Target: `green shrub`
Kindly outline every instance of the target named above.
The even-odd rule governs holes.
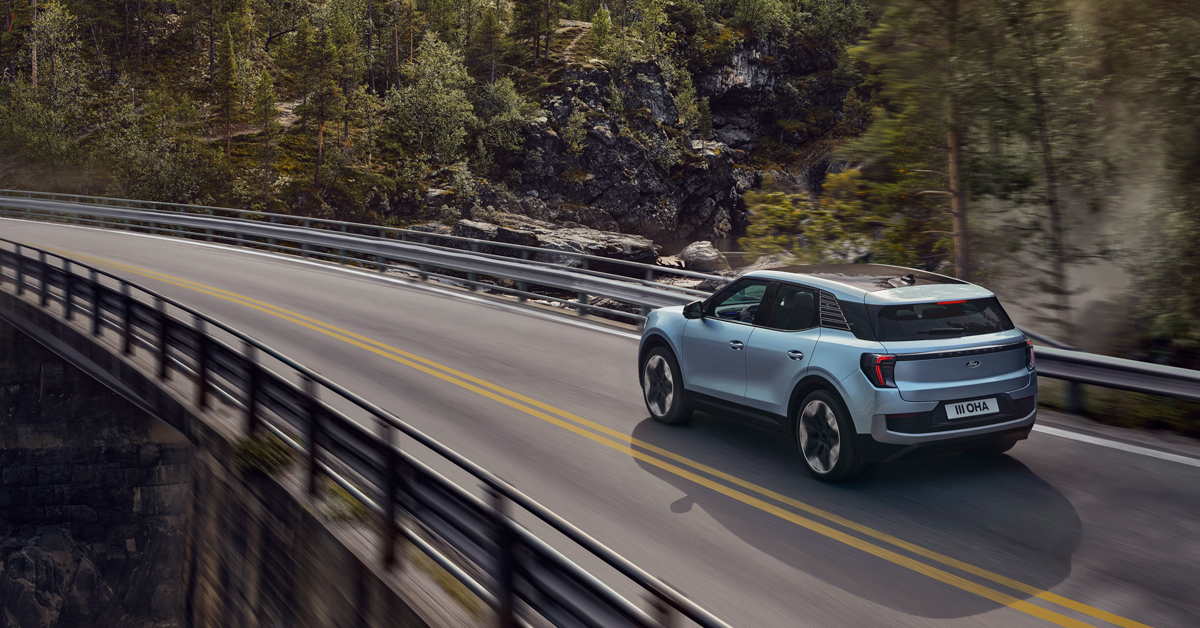
[[[274,434],[264,430],[250,437],[245,437],[236,442],[233,447],[233,458],[235,465],[244,476],[250,476],[259,473],[275,476],[291,468],[296,462],[295,452]]]

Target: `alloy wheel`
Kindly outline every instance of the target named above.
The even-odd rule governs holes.
[[[800,449],[810,467],[818,473],[829,473],[837,464],[841,446],[841,439],[837,419],[831,407],[824,401],[817,399],[807,404],[801,414],[798,429],[798,434]]]
[[[643,383],[645,399],[650,410],[655,416],[660,417],[666,416],[670,412],[674,398],[674,383],[672,371],[666,359],[660,355],[652,355],[645,363],[643,375]]]

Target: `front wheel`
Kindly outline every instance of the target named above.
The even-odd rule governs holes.
[[[822,481],[840,481],[856,477],[866,466],[856,451],[854,443],[854,427],[839,402],[827,391],[815,391],[807,396],[800,405],[796,419],[796,438],[798,447],[807,467],[814,477]]]
[[[642,365],[642,385],[645,403],[651,415],[656,421],[666,424],[677,424],[685,422],[691,417],[692,411],[686,403],[680,368],[672,352],[664,347],[656,347],[648,353]]]

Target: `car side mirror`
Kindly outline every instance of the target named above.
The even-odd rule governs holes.
[[[688,304],[684,307],[683,314],[686,319],[699,319],[703,317],[702,301],[697,301]]]

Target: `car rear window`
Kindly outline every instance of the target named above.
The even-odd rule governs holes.
[[[896,341],[923,340],[978,335],[1010,330],[1015,327],[995,297],[977,299],[878,306],[868,306],[880,341]]]

